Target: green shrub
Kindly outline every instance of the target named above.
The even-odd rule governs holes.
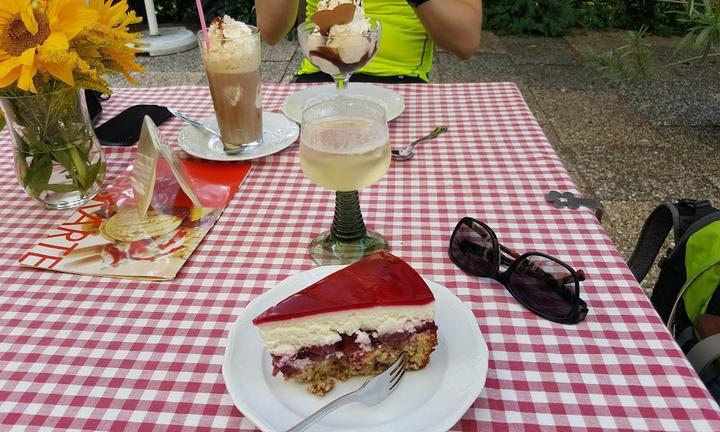
[[[606,52],[598,53],[590,50],[586,52],[586,58],[595,68],[599,73],[617,84],[627,83],[648,78],[657,69],[665,69],[696,60],[704,60],[711,56],[720,56],[720,2],[713,3],[709,0],[689,0],[683,5],[683,10],[678,13],[672,14],[677,23],[686,28],[686,34],[676,49],[691,46],[702,54],[658,66],[652,66],[650,59],[650,51],[651,45],[645,39],[647,27],[642,25],[638,32],[629,32],[627,42],[623,45]]]
[[[196,8],[195,0],[154,0],[157,17],[159,23],[181,23],[195,28],[199,28],[200,24]],[[221,16],[228,14],[234,18],[250,24],[255,24],[256,21],[254,7],[254,0],[202,0],[203,8],[208,23],[216,16]],[[130,7],[137,11],[141,15],[145,16],[144,4],[143,0],[129,0]]]
[[[494,30],[497,34],[536,34],[548,36],[561,36],[576,23],[576,14],[570,4],[570,0],[517,0],[513,1],[499,0],[485,0],[484,5],[484,11],[485,27],[490,30]]]
[[[573,0],[572,5],[577,14],[577,19],[576,26],[591,29],[605,30],[613,28],[622,28],[626,25],[627,20],[624,14],[626,9],[625,7],[628,1],[622,0]]]
[[[644,25],[652,33],[668,36],[675,33],[683,32],[685,26],[678,22],[676,12],[684,9],[682,5],[672,2],[652,0],[611,0],[620,4],[619,13],[620,19],[615,27],[629,29],[636,29]]]
[[[628,82],[639,81],[647,78],[655,71],[650,61],[651,45],[645,41],[647,27],[642,25],[639,31],[629,31],[625,45],[606,52],[600,53],[588,49],[585,53],[586,59],[594,66],[598,73],[608,79],[611,83],[616,85]]]
[[[678,21],[688,26],[687,34],[681,43],[680,47],[691,45],[702,50],[702,55],[699,57],[704,59],[711,55],[720,55],[720,2],[711,3],[710,0],[689,0],[683,13],[678,15]]]
[[[682,10],[684,6],[664,1],[650,0],[484,0],[485,27],[499,34],[536,34],[548,36],[562,36],[571,27],[581,27],[591,29],[636,29],[642,25],[652,33],[666,35],[683,32],[685,27],[677,18],[676,14],[667,12]]]

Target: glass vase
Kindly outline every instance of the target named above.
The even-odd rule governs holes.
[[[0,105],[4,113],[13,146],[14,167],[19,182],[27,193],[50,209],[68,209],[78,207],[86,203],[99,192],[104,179],[106,166],[102,148],[94,132],[87,110],[84,90],[64,89],[50,93],[0,97]]]

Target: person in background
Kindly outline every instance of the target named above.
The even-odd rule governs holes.
[[[362,2],[366,16],[380,20],[382,28],[380,47],[374,59],[353,76],[352,81],[391,82],[428,82],[435,44],[462,59],[470,58],[478,48],[480,43],[482,16],[482,0],[366,0]],[[282,40],[295,27],[301,0],[255,0],[258,29],[263,40],[272,45]],[[305,59],[295,78],[295,82],[333,81],[331,77],[321,72]],[[306,0],[304,19],[308,21],[317,8],[318,0]]]

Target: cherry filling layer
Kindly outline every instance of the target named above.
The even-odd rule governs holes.
[[[303,347],[293,357],[272,355],[273,371],[273,377],[280,372],[287,378],[302,373],[302,368],[313,362],[319,362],[334,356],[339,358],[345,357],[352,361],[361,359],[364,354],[381,345],[389,346],[398,350],[403,348],[413,336],[429,331],[436,332],[437,328],[433,320],[417,326],[412,330],[390,333],[379,335],[372,331],[363,331],[366,340],[358,342],[361,337],[357,334],[340,334],[341,340],[331,345],[319,345]]]

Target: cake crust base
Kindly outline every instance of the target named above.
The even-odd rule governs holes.
[[[395,347],[389,344],[382,344],[365,353],[350,357],[345,356],[337,357],[333,356],[310,364],[299,373],[291,376],[284,376],[286,380],[292,379],[302,383],[309,383],[307,390],[316,395],[321,396],[333,389],[337,380],[344,381],[353,376],[373,376],[382,372],[397,359],[401,352],[405,352],[405,366],[407,370],[418,370],[424,368],[428,363],[432,352],[437,344],[437,334],[435,329],[413,335],[402,347]]]

